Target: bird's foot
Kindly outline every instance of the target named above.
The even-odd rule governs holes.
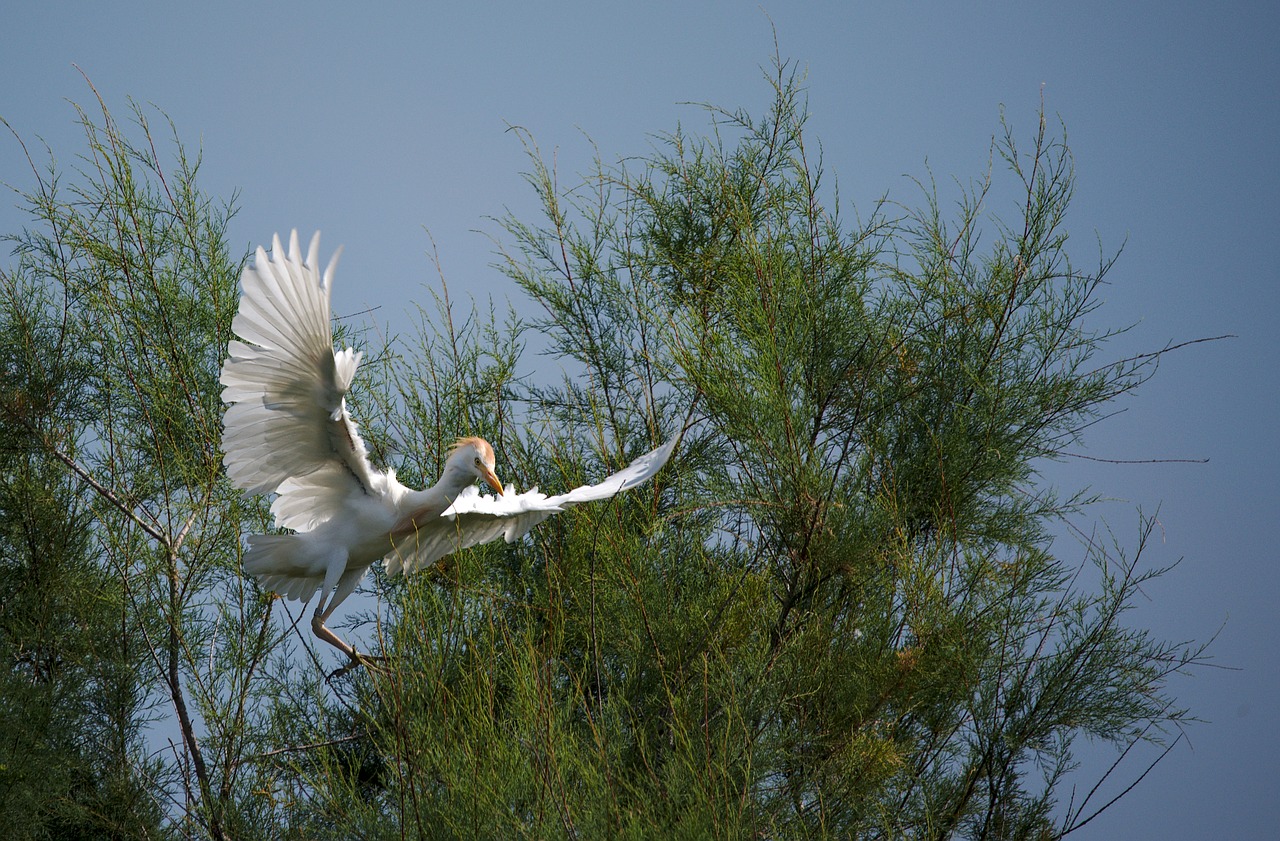
[[[387,663],[388,657],[381,655],[362,654],[353,649],[350,653],[350,660],[348,664],[335,670],[329,675],[330,679],[341,677],[351,671],[362,666],[372,671],[381,673],[385,672],[385,668],[382,664]]]

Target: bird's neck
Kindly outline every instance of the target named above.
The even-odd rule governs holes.
[[[449,507],[462,491],[474,482],[476,478],[465,471],[446,465],[445,470],[436,484],[423,490],[413,491],[406,495],[403,505],[404,509],[417,512],[431,512],[432,516],[437,516]]]

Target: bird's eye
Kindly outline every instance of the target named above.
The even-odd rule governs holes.
[[[475,465],[477,466],[481,466],[481,460],[478,456],[474,460]]]

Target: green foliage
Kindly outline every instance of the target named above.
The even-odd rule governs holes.
[[[0,276],[0,321],[4,338],[4,575],[15,584],[6,603],[4,715],[13,723],[28,718],[35,726],[9,730],[22,739],[0,761],[19,783],[10,792],[30,791],[51,812],[78,823],[44,824],[24,819],[22,834],[60,833],[74,825],[123,838],[156,833],[164,821],[221,836],[235,799],[247,721],[257,715],[248,701],[262,690],[248,682],[272,641],[268,607],[238,573],[239,537],[245,517],[263,521],[221,478],[219,370],[236,301],[237,264],[229,258],[224,234],[228,211],[215,205],[194,185],[198,166],[175,139],[168,150],[177,163],[167,172],[144,110],[134,107],[133,140],[103,107],[99,120],[79,111],[87,147],[70,179],[51,163],[44,172],[31,160],[37,187],[24,196],[32,225],[8,238],[17,262]]]
[[[442,582],[409,583],[400,598],[403,669],[377,691],[427,704],[383,711],[385,753],[405,762],[405,780],[438,779],[441,789],[412,794],[401,820],[486,834],[975,835],[1037,837],[1067,830],[1085,811],[1054,827],[1055,798],[1080,733],[1122,745],[1175,730],[1184,715],[1161,690],[1167,674],[1199,657],[1123,626],[1121,616],[1150,570],[1093,542],[1078,559],[1057,555],[1053,529],[1086,509],[1085,496],[1058,498],[1037,471],[1150,372],[1150,359],[1098,366],[1094,359],[1108,336],[1088,324],[1109,260],[1082,272],[1068,258],[1063,222],[1074,184],[1069,153],[1041,121],[1029,152],[1020,152],[1008,127],[994,147],[1012,175],[1017,221],[984,218],[994,181],[965,193],[949,219],[930,187],[921,212],[882,206],[853,228],[825,206],[823,175],[805,145],[803,100],[794,80],[780,67],[771,110],[762,118],[713,110],[715,133],[704,141],[677,131],[636,172],[604,165],[567,191],[531,148],[544,223],[508,219],[507,271],[543,308],[527,325],[569,369],[562,379],[517,377],[519,346],[488,358],[484,326],[458,337],[448,305],[427,330],[419,382],[486,383],[460,415],[430,411],[408,438],[432,439],[429,424],[489,430],[515,472],[571,485],[585,476],[568,466],[585,459],[599,473],[672,433],[684,436],[675,465],[646,492],[547,526],[525,545],[476,551]],[[423,632],[449,627],[448,645],[418,665]],[[439,585],[458,588],[449,601],[412,620],[416,601],[439,599]],[[432,745],[420,766],[395,745]],[[458,801],[473,823],[434,811]]]
[[[91,360],[68,350],[79,339],[68,327],[53,287],[39,280],[25,259],[15,271],[0,274],[3,315],[0,343],[3,388],[0,406],[0,603],[0,719],[0,833],[13,838],[61,837],[80,834],[133,838],[159,826],[160,813],[145,787],[156,766],[146,758],[141,733],[150,710],[122,626],[127,623],[123,583],[104,566],[91,532],[93,516],[65,467],[66,447],[75,445],[92,411],[85,394],[93,374]],[[51,203],[31,209],[41,213]]]
[[[175,142],[177,176],[165,175],[142,111],[134,112],[144,143],[130,144],[109,117],[84,121],[90,151],[67,200],[52,170],[28,200],[38,227],[15,237],[19,262],[4,278],[3,576],[3,728],[39,704],[42,717],[0,753],[0,821],[35,808],[53,820],[99,820],[104,832],[222,837],[1056,837],[1092,818],[1093,804],[1058,805],[1080,735],[1118,745],[1167,740],[1187,717],[1166,691],[1167,676],[1200,660],[1202,648],[1172,646],[1123,621],[1136,592],[1155,574],[1140,562],[1152,521],[1142,518],[1136,548],[1089,538],[1073,556],[1053,534],[1090,516],[1086,494],[1060,496],[1039,473],[1150,373],[1157,356],[1099,364],[1108,334],[1091,323],[1109,259],[1084,272],[1067,255],[1066,214],[1074,185],[1070,153],[1042,119],[1026,151],[1006,125],[993,147],[1007,174],[967,189],[949,213],[930,184],[919,210],[883,202],[851,224],[804,135],[804,95],[788,66],[778,64],[764,115],[712,110],[708,137],[677,130],[641,161],[596,169],[568,190],[528,142],[543,220],[504,219],[503,269],[537,305],[536,313],[460,312],[443,283],[413,346],[369,356],[352,399],[374,454],[412,484],[432,482],[455,435],[482,434],[495,443],[506,482],[558,491],[598,477],[674,435],[677,456],[649,486],[555,517],[522,541],[470,549],[404,581],[374,575],[375,609],[353,619],[392,656],[387,671],[334,679],[296,626],[297,612],[259,594],[238,572],[239,533],[266,528],[265,511],[228,487],[220,472],[217,372],[229,335],[238,266],[223,240],[227,214],[195,189],[196,166]],[[177,731],[172,750],[153,751],[161,727]]]

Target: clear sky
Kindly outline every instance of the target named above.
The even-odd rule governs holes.
[[[452,292],[529,306],[493,267],[492,218],[508,209],[532,219],[537,205],[520,175],[528,163],[510,124],[525,127],[566,174],[588,170],[594,141],[606,161],[647,152],[652,134],[706,122],[690,101],[759,110],[770,94],[759,73],[773,55],[773,23],[782,55],[809,69],[810,135],[822,142],[826,167],[839,178],[846,211],[867,207],[883,193],[910,203],[920,196],[906,175],[973,180],[983,175],[1002,106],[1022,138],[1033,132],[1039,99],[1066,123],[1079,181],[1069,228],[1081,263],[1124,244],[1097,326],[1137,325],[1112,346],[1115,357],[1227,332],[1239,338],[1177,351],[1121,415],[1094,429],[1085,452],[1103,458],[1208,458],[1208,464],[1117,465],[1073,460],[1053,473],[1068,486],[1088,483],[1116,499],[1098,510],[1120,535],[1136,535],[1136,506],[1159,511],[1161,529],[1149,563],[1182,565],[1152,587],[1130,619],[1174,640],[1219,636],[1211,652],[1221,666],[1174,682],[1174,691],[1206,721],[1114,809],[1073,838],[1270,838],[1280,823],[1280,656],[1278,649],[1276,374],[1277,261],[1268,251],[1280,233],[1280,10],[1276,3],[1106,2],[1015,3],[687,2],[644,3],[8,3],[0,31],[0,115],[28,141],[43,137],[64,163],[82,148],[68,100],[93,101],[77,64],[121,117],[128,97],[162,106],[188,144],[204,146],[201,186],[216,196],[240,195],[232,232],[236,248],[265,241],[276,230],[324,231],[323,251],[346,244],[333,303],[338,314],[378,306],[391,323],[408,302],[429,302],[431,232]],[[28,188],[32,182],[16,142],[0,136],[0,181]],[[0,232],[14,232],[24,221],[8,198],[0,199]],[[1106,767],[1102,754],[1086,756],[1086,772]]]

